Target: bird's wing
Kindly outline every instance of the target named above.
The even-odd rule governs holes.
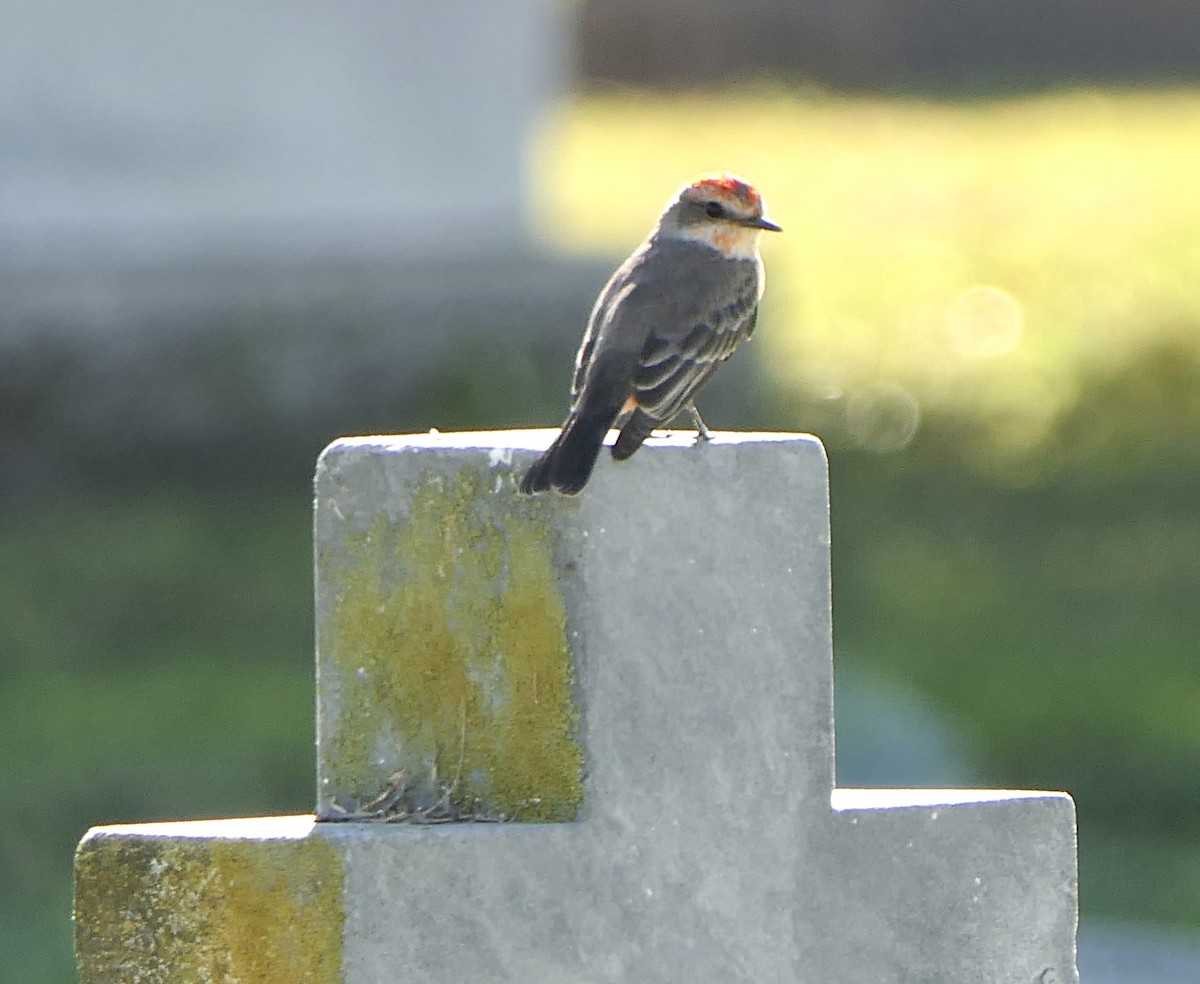
[[[571,391],[572,404],[577,402],[587,380],[598,349],[603,353],[614,347],[619,348],[626,344],[628,335],[642,337],[636,322],[645,297],[643,292],[634,297],[640,273],[645,264],[646,244],[633,253],[612,275],[596,299],[576,359]]]
[[[666,421],[678,414],[718,367],[753,330],[756,322],[758,297],[757,280],[752,271],[743,275],[733,299],[711,308],[706,315],[689,319],[674,331],[653,325],[646,338],[633,379],[633,389],[639,404],[645,412],[660,421]]]

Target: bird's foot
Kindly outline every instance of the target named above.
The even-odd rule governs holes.
[[[697,444],[712,440],[712,435],[700,415],[694,403],[689,403],[686,408],[692,420],[697,432],[696,439]]]

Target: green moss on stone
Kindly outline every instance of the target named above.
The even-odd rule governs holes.
[[[336,599],[323,634],[324,659],[332,661],[340,694],[340,713],[323,745],[323,770],[352,808],[360,808],[390,788],[390,811],[419,813],[440,801],[449,815],[515,818],[530,821],[563,821],[575,818],[581,799],[582,754],[576,736],[578,717],[572,695],[573,671],[564,610],[553,565],[550,533],[531,508],[496,501],[486,486],[488,473],[465,469],[452,476],[429,475],[415,491],[409,515],[396,525],[379,516],[367,533],[352,540],[344,567],[322,573],[336,584]],[[398,760],[401,774],[390,776]]]
[[[76,952],[81,984],[339,984],[342,978],[343,878],[341,862],[334,848],[324,839],[215,841],[196,838],[162,839],[138,836],[109,836],[85,840],[76,855]]]

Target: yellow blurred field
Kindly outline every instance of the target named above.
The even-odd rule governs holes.
[[[769,283],[755,353],[797,405],[823,406],[835,436],[883,451],[904,446],[919,418],[955,419],[970,431],[980,459],[1004,467],[1054,451],[1089,379],[1106,377],[1150,351],[1200,357],[1200,91],[1106,93],[1082,92],[970,103],[760,93],[709,98],[629,95],[578,97],[546,124],[537,153],[538,230],[563,250],[622,254],[636,243],[677,185],[696,171],[723,168],[739,172],[759,186],[785,233],[764,243]]]

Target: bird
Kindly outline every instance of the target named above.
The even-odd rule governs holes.
[[[648,237],[613,274],[595,301],[575,362],[569,412],[555,440],[524,475],[519,490],[526,495],[552,490],[568,495],[578,495],[590,477],[610,427],[622,428],[610,452],[617,462],[629,458],[653,432],[686,410],[697,429],[697,442],[711,437],[695,406],[695,395],[739,345],[752,336],[766,279],[758,244],[762,231],[779,232],[782,228],[765,217],[765,202],[752,185],[732,173],[720,172],[700,176],[681,187],[665,208]]]

